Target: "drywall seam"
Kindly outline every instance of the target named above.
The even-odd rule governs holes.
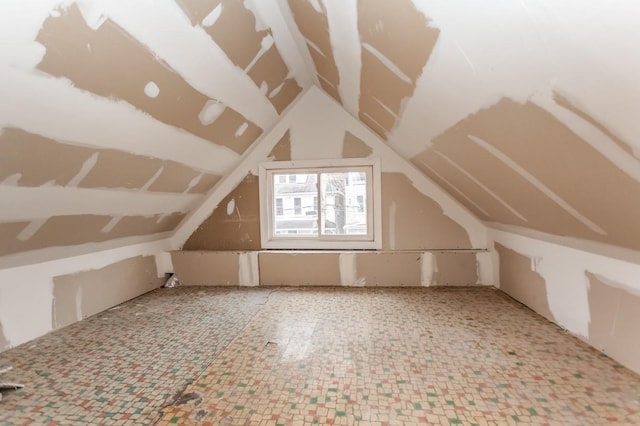
[[[264,133],[243,155],[237,165],[219,181],[199,205],[192,209],[175,230],[172,239],[173,246],[181,248],[198,226],[208,218],[212,211],[216,209],[218,205],[250,172],[257,176],[258,172],[258,162],[262,161],[268,157],[270,153],[283,135],[292,126],[291,113],[305,98],[315,85],[300,95],[285,109],[277,122],[269,131]]]
[[[487,217],[491,216],[481,207],[447,179],[427,164],[424,160],[420,160],[421,165],[430,171],[430,172],[441,180],[452,189],[468,202],[472,205],[479,211]]]
[[[28,221],[56,216],[92,214],[97,215],[136,216],[149,216],[158,214],[178,212],[186,212],[204,197],[198,194],[149,193],[141,193],[136,191],[57,187],[22,187],[0,186],[0,199],[12,201],[0,211],[0,222],[11,222]]]
[[[244,0],[244,4],[246,8],[252,11],[257,21],[263,21],[271,31],[276,46],[290,73],[303,89],[308,87],[313,84],[312,73],[305,62],[299,48],[282,12],[278,3],[263,1],[265,0]]]
[[[525,222],[528,222],[528,220],[514,208],[511,206],[503,199],[466,170],[464,168],[444,154],[438,151],[434,152],[441,157],[452,166],[461,173],[471,180],[477,185],[490,195],[504,207],[519,219]]]
[[[410,85],[414,85],[412,79],[402,71],[399,67],[383,54],[374,47],[367,43],[362,43],[362,47],[369,52],[375,57],[386,67],[401,80]]]
[[[0,127],[14,127],[62,142],[99,148],[108,148],[165,160],[172,160],[201,171],[219,175],[227,173],[241,157],[229,148],[215,144],[157,120],[123,101],[115,101],[75,88],[71,82],[65,79],[50,77],[40,74],[19,71],[0,65],[0,79],[3,83],[0,87]]]
[[[330,38],[334,59],[339,75],[339,84],[338,91],[345,108],[353,117],[358,117],[360,92],[360,75],[362,66],[361,59],[361,43],[357,25],[358,17],[357,0],[325,0],[323,3],[326,9]]]
[[[557,322],[568,330],[580,336],[588,338],[590,317],[588,298],[588,280],[585,275],[585,270],[597,275],[602,275],[634,291],[640,290],[640,264],[620,260],[520,235],[494,229],[489,229],[489,235],[492,240],[522,255],[540,260],[534,264],[534,270],[544,278],[547,292],[548,303],[550,310]]]
[[[52,330],[53,277],[101,268],[132,257],[154,255],[170,249],[170,241],[166,239],[153,242],[133,245],[66,258],[20,266],[0,269],[0,322],[6,337],[12,347],[16,346],[40,336]],[[30,312],[29,321],[24,321],[24,315],[26,311]]]
[[[278,8],[278,12],[283,19],[293,42],[297,48],[298,53],[302,59],[305,66],[306,78],[311,80],[312,85],[319,85],[314,63],[305,43],[304,42],[304,37],[298,28],[287,0],[274,0],[274,1]],[[305,85],[304,90],[308,89],[310,86]],[[256,0],[257,2],[266,3],[262,0]]]
[[[239,273],[238,275],[239,279],[239,286],[255,287],[259,285],[259,259],[258,261],[259,252],[256,251],[252,252],[248,252],[238,253]]]
[[[497,278],[499,275],[499,269],[494,269],[494,251],[476,252],[477,272],[478,280],[475,284],[491,286],[499,286],[499,282]]]
[[[549,113],[570,129],[584,141],[636,181],[640,183],[640,161],[632,155],[625,151],[604,132],[578,115],[556,103],[553,99],[553,95],[541,94],[535,94],[531,99],[533,103]]]
[[[339,258],[339,266],[341,281],[342,286],[358,286],[356,263],[356,253],[346,253],[340,253]]]
[[[521,176],[528,182],[572,216],[593,232],[603,235],[607,235],[606,231],[583,215],[567,202],[534,176],[498,149],[480,138],[468,134],[468,138],[476,144],[491,154]]]
[[[139,1],[133,2],[126,0],[95,0],[93,6],[145,46],[177,72],[195,89],[209,97],[221,101],[261,127],[268,128],[278,115],[271,103],[242,69],[234,65],[224,52],[206,32],[202,27],[194,27],[174,0]],[[158,31],[164,28],[172,31]]]
[[[433,275],[437,272],[437,268],[436,259],[433,253],[429,252],[424,252],[421,256],[421,285],[427,287],[433,285]]]
[[[389,223],[389,246],[390,250],[395,250],[396,240],[396,221],[397,205],[395,201],[392,201],[389,207],[388,225]]]

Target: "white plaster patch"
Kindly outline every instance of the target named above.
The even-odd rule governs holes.
[[[0,184],[2,185],[13,186],[18,186],[19,182],[20,181],[22,177],[22,173],[16,173],[6,177]]]
[[[15,127],[46,137],[80,145],[114,149],[155,158],[173,160],[194,168],[222,175],[229,171],[235,164],[240,155],[226,147],[215,144],[157,120],[142,112],[125,102],[104,98],[76,88],[70,81],[41,74],[29,73],[0,65],[0,115],[0,127]],[[69,117],[73,117],[74,126],[68,125]]]
[[[255,287],[259,285],[259,262],[258,257],[259,253],[254,251],[255,252],[249,252],[239,253],[238,257],[239,265],[239,285],[242,286]]]
[[[358,285],[356,265],[356,253],[342,252],[339,256],[339,268],[342,286],[354,286]]]
[[[210,27],[214,25],[220,17],[223,10],[223,5],[224,4],[220,3],[202,20],[202,25],[205,27]]]
[[[40,187],[36,188],[0,186],[0,199],[12,200],[10,208],[4,208],[0,210],[0,222],[15,222],[37,220],[46,217],[70,215],[100,215],[127,216],[131,215],[146,216],[177,212],[187,212],[201,199],[203,195],[189,194],[155,193],[148,192],[142,193],[137,191],[79,188],[53,187]]]
[[[273,46],[274,42],[272,36],[268,34],[262,38],[261,43],[261,47],[250,63],[245,67],[245,72],[249,72],[255,64],[262,56],[266,52]],[[262,92],[266,94],[266,91]]]
[[[434,284],[433,279],[435,272],[437,272],[437,266],[435,257],[432,253],[428,252],[424,252],[421,257],[421,285],[426,287]]]
[[[107,20],[107,16],[104,15],[99,5],[95,1],[83,0],[77,0],[76,3],[86,23],[91,29],[95,31],[99,29],[102,24]]]
[[[235,201],[235,199],[232,199],[227,203],[226,210],[227,215],[230,216],[233,214],[236,208]]]
[[[21,231],[17,236],[17,239],[21,241],[27,241],[33,237],[41,227],[45,224],[48,219],[44,218],[42,219],[37,219],[32,221],[24,228]]]
[[[89,157],[83,164],[79,172],[67,183],[66,187],[77,187],[88,174],[89,174],[96,164],[99,156],[98,151]]]
[[[271,100],[273,98],[281,91],[285,84],[284,80],[283,82],[272,90],[268,95],[268,96]]]
[[[83,319],[82,304],[82,287],[79,287],[78,290],[75,295],[75,313],[76,321],[79,321]]]
[[[235,137],[241,137],[245,133],[249,126],[248,123],[245,122],[237,129],[235,133]]]
[[[359,109],[361,62],[361,44],[357,26],[358,14],[356,0],[325,0],[324,4],[327,10],[330,40],[332,47],[334,59],[339,73],[340,82],[338,88],[340,96],[345,108],[352,116],[357,117]]]
[[[412,79],[401,70],[396,64],[370,44],[366,43],[362,43],[362,47],[369,52],[374,56],[393,73],[399,78],[408,84],[413,84]]]
[[[309,0],[309,2],[316,11],[316,12],[320,13],[324,13],[320,4],[318,0]]]
[[[144,88],[144,92],[148,97],[152,98],[156,98],[159,94],[160,93],[160,89],[156,83],[152,81],[151,81],[146,84]]]
[[[205,126],[209,125],[216,121],[224,111],[226,107],[225,105],[217,101],[213,100],[209,100],[204,106],[200,113],[198,117],[202,125]]]

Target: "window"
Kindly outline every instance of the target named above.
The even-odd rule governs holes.
[[[380,194],[380,174],[378,161],[367,159],[344,160],[273,162],[260,164],[261,234],[263,248],[334,248],[381,249],[380,197],[373,194]]]

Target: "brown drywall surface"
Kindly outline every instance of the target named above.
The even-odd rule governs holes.
[[[88,215],[56,216],[47,219],[43,226],[28,240],[22,241],[17,239],[18,235],[30,222],[5,223],[0,225],[0,256],[25,251],[51,247],[75,245],[89,243],[102,242],[121,237],[149,235],[173,230],[184,217],[183,213],[175,213],[162,218],[158,215],[149,217],[123,217],[117,225],[108,233],[101,231],[110,221],[112,216]]]
[[[532,259],[522,255],[502,245],[495,243],[495,249],[499,256],[499,289],[551,321],[555,320],[548,303],[546,284],[544,278],[539,274],[532,270]]]
[[[0,182],[18,173],[20,177],[16,184],[21,186],[36,187],[49,182],[59,185],[66,185],[80,170],[84,162],[92,156],[95,150],[67,145],[60,144],[52,140],[18,129],[6,128],[0,131]]]
[[[503,99],[495,105],[468,117],[437,138],[432,148],[413,159],[418,163],[426,163],[448,178],[446,169],[439,169],[433,159],[442,154],[453,160],[469,173],[482,182],[528,220],[524,223],[509,212],[503,216],[490,217],[492,221],[523,226],[552,234],[593,240],[634,249],[640,248],[640,184],[584,141],[549,113],[532,103],[520,104],[508,99]],[[479,138],[514,162],[583,216],[605,231],[606,235],[597,232],[575,217],[508,165],[484,148],[470,139],[468,134]],[[490,204],[487,193],[476,192],[465,194],[483,206]]]
[[[291,149],[290,130],[287,130],[275,146],[269,155],[269,157],[276,161],[291,161]]]
[[[640,323],[640,295],[631,293],[623,288],[606,283],[605,280],[589,272],[585,272],[589,285],[588,296],[590,312],[589,335],[588,339],[589,343],[636,372],[640,372],[640,341],[637,327]]]
[[[631,146],[622,140],[611,131],[610,129],[578,107],[566,97],[554,91],[553,96],[554,101],[560,106],[572,112],[595,127],[606,135],[621,148],[631,155],[635,155]]]
[[[199,119],[200,112],[209,99],[189,85],[183,78],[157,59],[155,55],[131,37],[115,24],[107,19],[96,31],[87,26],[76,5],[72,5],[58,17],[49,17],[36,39],[47,48],[45,55],[38,68],[54,76],[67,77],[78,87],[102,96],[122,99],[163,122],[181,128],[215,143],[226,146],[241,154],[255,140],[261,131],[254,129],[244,138],[230,138],[224,134],[219,134],[219,129],[230,126],[225,120],[238,120],[229,114],[219,117],[217,125],[203,125]],[[154,82],[161,89],[156,99],[145,95],[144,89],[148,82]],[[233,110],[234,115],[240,115]]]
[[[342,158],[365,158],[371,155],[373,152],[372,148],[364,142],[359,138],[351,133],[347,131],[344,138],[343,145]]]
[[[174,271],[179,280],[182,285],[193,286],[235,286],[239,285],[239,253],[231,251],[223,252],[185,251],[173,251],[171,255]]]
[[[266,30],[260,31],[256,31],[256,23],[254,15],[244,7],[243,1],[233,0],[222,0],[222,12],[214,24],[210,27],[205,27],[205,31],[209,33],[213,39],[222,49],[233,63],[244,70],[254,59],[259,52],[261,48],[262,39],[270,33]],[[200,1],[206,3],[212,3],[205,1]],[[187,3],[197,3],[191,1]]]
[[[115,263],[100,269],[86,271],[73,274],[54,277],[53,282],[53,324],[55,330],[100,312],[159,287],[163,283],[163,278],[158,278],[156,265],[154,256],[139,256]]]
[[[0,322],[0,352],[10,348],[10,345],[4,334],[2,325]]]
[[[274,93],[269,96],[270,101],[276,109],[279,114],[294,101],[297,97],[302,91],[302,88],[298,84],[296,80],[292,78],[289,78],[283,81],[282,87],[277,90],[277,93]]]
[[[295,253],[289,252],[259,252],[260,285],[268,286],[337,286],[341,284],[339,265],[339,253],[323,253],[317,252],[309,253],[299,252]]]
[[[415,7],[411,0],[399,0],[391,2],[384,0],[358,0],[358,28],[363,46],[360,97],[360,118],[384,139],[394,125],[398,116],[402,114],[401,107],[404,99],[413,95],[416,81],[428,61],[439,35],[439,30],[428,26],[428,20]],[[401,78],[370,52],[365,45],[369,45],[385,57],[407,77],[408,81]]]
[[[356,264],[357,278],[364,281],[365,286],[391,286],[395,287],[408,286],[421,286],[421,253],[356,253]]]
[[[64,186],[80,173],[84,163],[97,153],[96,163],[80,182],[76,182],[77,186],[87,188],[116,188],[139,189],[152,178],[162,166],[163,172],[147,190],[162,192],[185,192],[190,181],[201,173],[191,168],[173,161],[161,160],[110,149],[97,149],[66,144],[18,129],[6,128],[0,134],[0,181],[17,174],[21,175],[16,184],[20,186],[36,187],[48,183]],[[202,173],[202,179],[210,187],[220,177]],[[207,189],[203,186],[197,189],[205,193]]]
[[[201,25],[202,20],[210,14],[223,0],[177,0],[177,2],[182,8],[188,16],[193,24],[194,25]]]
[[[408,178],[403,173],[382,173],[382,234],[384,250],[440,249],[465,249],[472,248],[468,234],[460,225],[445,215],[439,205],[433,200],[416,189]]]
[[[238,186],[225,197],[206,220],[197,228],[184,245],[183,250],[256,250],[261,248],[260,229],[260,207],[258,177],[249,174]],[[227,210],[233,203],[233,211],[227,215]]]
[[[436,285],[459,286],[466,286],[478,284],[478,271],[476,254],[472,252],[434,252],[436,268],[432,277],[432,282]]]
[[[328,20],[326,15],[326,11],[322,2],[318,2],[322,10],[321,12],[316,11],[312,4],[305,0],[289,0],[288,2],[298,28],[304,38],[314,44],[307,43],[307,47],[314,63],[317,72],[320,78],[322,88],[331,96],[340,103],[340,97],[337,91],[340,81],[339,74],[333,54],[330,37]]]

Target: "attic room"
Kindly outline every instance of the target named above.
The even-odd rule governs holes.
[[[433,0],[2,0],[0,12],[0,424],[289,424],[640,424],[640,66],[639,2],[631,0],[493,0],[489,2]]]

